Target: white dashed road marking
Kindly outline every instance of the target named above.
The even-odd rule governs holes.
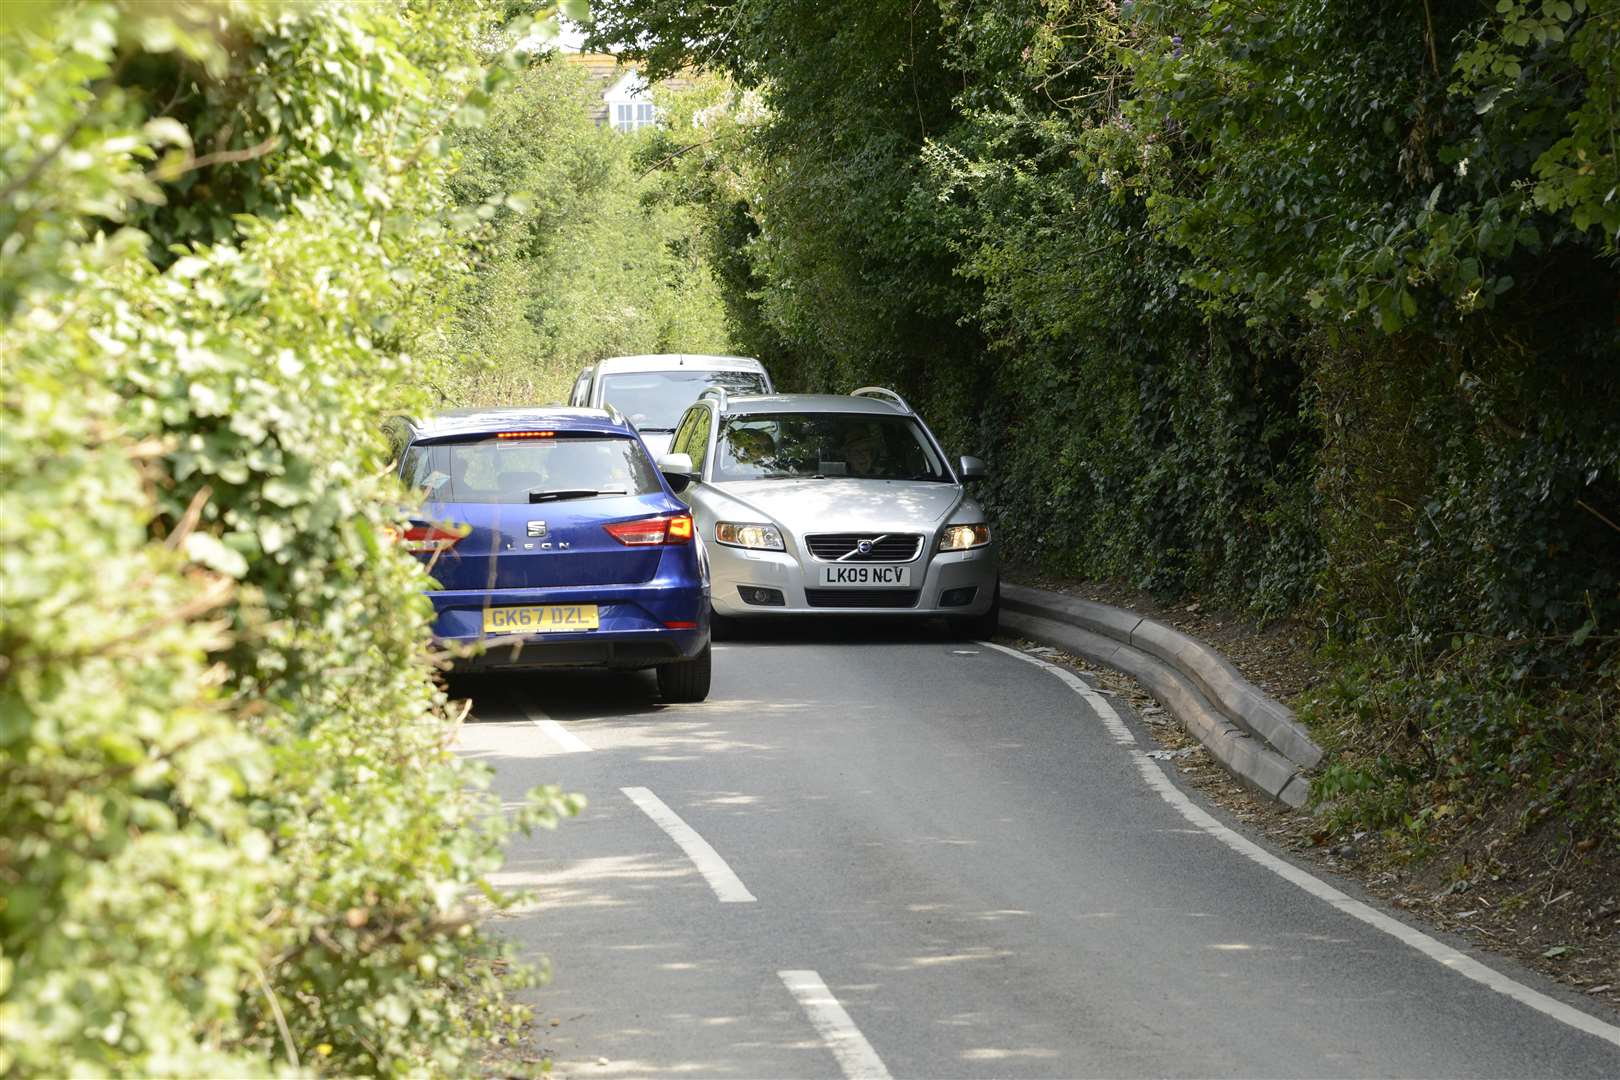
[[[780,970],[778,975],[789,990],[799,1002],[824,1042],[835,1057],[847,1080],[889,1080],[890,1074],[874,1050],[818,974],[811,970]]]
[[[1132,759],[1146,782],[1189,822],[1243,856],[1348,915],[1391,936],[1459,974],[1569,1026],[1620,1047],[1620,1028],[1520,983],[1457,950],[1349,896],[1298,867],[1279,858],[1225,826],[1195,804],[1171,782],[1162,767],[1141,750],[1131,750]],[[986,641],[985,645],[1048,670],[1080,694],[1100,717],[1116,743],[1135,746],[1136,740],[1109,702],[1072,672],[1021,651]]]
[[[620,790],[669,835],[700,871],[721,902],[755,902],[755,898],[721,857],[701,836],[646,787],[624,787]]]
[[[548,717],[542,712],[526,703],[519,703],[525,716],[559,746],[564,753],[588,752],[594,749],[556,721]]]

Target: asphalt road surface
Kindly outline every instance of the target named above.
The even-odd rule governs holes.
[[[1302,873],[1175,782],[1145,751],[1153,746],[1124,705],[991,645],[953,643],[927,630],[860,629],[842,623],[716,646],[714,693],[705,705],[662,707],[650,674],[579,673],[469,678],[456,685],[476,703],[459,748],[493,765],[503,798],[550,781],[587,796],[588,810],[556,831],[516,840],[499,882],[535,889],[537,902],[497,922],[529,955],[550,957],[554,980],[534,993],[540,1042],[561,1077],[1593,1076],[1620,1077],[1620,1030],[1609,1016],[1507,961],[1417,933],[1348,883]]]

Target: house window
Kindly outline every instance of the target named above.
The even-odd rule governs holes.
[[[652,126],[655,122],[655,107],[650,103],[624,102],[614,104],[613,125],[617,131],[630,132],[643,127]]]

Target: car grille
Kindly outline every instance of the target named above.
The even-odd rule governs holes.
[[[841,533],[808,535],[805,539],[809,549],[816,558],[828,561],[869,562],[906,562],[916,558],[920,550],[923,537],[913,534]],[[873,551],[869,554],[852,554],[863,540],[873,542]]]
[[[875,589],[805,589],[808,606],[826,608],[915,608],[920,590]]]

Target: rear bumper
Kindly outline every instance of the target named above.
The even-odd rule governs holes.
[[[441,591],[428,594],[435,608],[434,637],[441,645],[477,650],[453,660],[451,669],[459,672],[564,667],[644,668],[696,657],[710,640],[708,589],[696,584],[654,584],[568,588]],[[599,629],[522,635],[488,635],[483,630],[483,612],[493,606],[596,604]],[[670,621],[696,624],[689,628],[671,629]]]
[[[557,668],[604,668],[634,670],[694,658],[710,638],[706,619],[699,631],[667,631],[646,634],[640,639],[630,635],[552,634],[487,639],[481,652],[452,660],[451,671],[459,673]]]

